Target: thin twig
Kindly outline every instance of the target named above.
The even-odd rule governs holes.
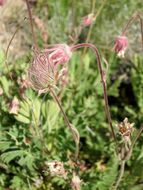
[[[31,29],[33,40],[33,42],[37,49],[38,49],[38,47],[35,35],[34,31],[33,22],[32,15],[30,7],[29,0],[26,0],[26,3],[28,11],[30,22]]]
[[[57,96],[53,90],[51,90],[53,89],[49,87],[49,89],[51,93],[52,96],[56,102],[60,110],[63,115],[65,122],[67,126],[70,130],[72,133],[73,138],[75,141],[76,146],[75,159],[79,158],[78,157],[79,151],[79,139],[77,141],[75,135],[77,135],[78,131],[77,132],[76,128],[73,127],[68,118],[59,100]],[[77,137],[79,138],[79,136]]]
[[[122,31],[122,34],[123,36],[126,35],[128,29],[133,22],[138,18],[140,22],[141,32],[142,47],[143,49],[143,21],[140,15],[140,13],[136,12],[138,13],[136,13],[130,18],[125,26]]]
[[[21,25],[18,25],[18,27],[16,29],[9,42],[5,52],[5,57],[6,61],[5,59],[6,68],[7,68],[10,79],[13,80],[13,78],[9,70],[9,67],[7,63],[7,60],[9,48],[14,38],[18,31],[21,27]],[[26,20],[26,17],[23,19]]]

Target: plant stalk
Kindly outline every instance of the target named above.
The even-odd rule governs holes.
[[[122,34],[123,36],[126,35],[128,29],[133,22],[138,18],[140,22],[141,32],[142,47],[143,50],[143,21],[140,15],[140,13],[136,12],[138,13],[136,13],[130,18],[122,31]]]
[[[52,96],[56,102],[62,114],[64,119],[67,126],[70,130],[72,133],[73,138],[75,142],[76,146],[75,158],[77,159],[79,152],[79,141],[76,141],[75,138],[76,133],[78,133],[78,131],[76,131],[76,129],[72,127],[72,125],[69,120],[60,102],[57,96],[53,90],[51,90],[53,89],[49,87],[50,91]]]
[[[34,42],[35,48],[39,49],[38,48],[37,42],[34,31],[33,22],[32,15],[30,7],[29,0],[26,0],[26,3],[29,16],[30,21],[30,25],[33,39],[33,44]]]
[[[120,169],[120,173],[116,183],[113,189],[113,190],[117,190],[118,186],[119,186],[121,181],[124,174],[125,168],[125,161],[123,160],[122,159]]]
[[[112,134],[113,137],[116,144],[117,144],[117,142],[114,130],[112,125],[112,121],[110,112],[108,100],[106,86],[106,82],[104,72],[102,68],[101,60],[99,52],[95,45],[87,43],[83,43],[81,44],[73,45],[71,48],[72,51],[76,51],[75,50],[80,48],[87,47],[93,50],[97,58],[98,67],[101,78],[101,79],[103,90],[105,105],[105,110],[108,121]]]

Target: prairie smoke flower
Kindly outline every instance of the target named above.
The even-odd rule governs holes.
[[[71,50],[69,46],[65,44],[57,44],[59,45],[51,46],[51,48],[48,48],[41,52],[36,55],[35,56],[34,60],[31,65],[30,64],[28,75],[29,73],[29,79],[34,89],[41,91],[39,92],[44,92],[48,90],[49,87],[55,87],[60,81],[63,75],[64,77],[65,73],[63,73],[63,69],[66,62],[67,63],[70,59],[72,54]]]
[[[5,4],[6,0],[0,0],[0,6],[3,6]]]
[[[124,54],[127,48],[128,44],[128,40],[126,36],[118,36],[115,40],[115,42],[114,49],[118,56],[120,57],[124,57]]]
[[[44,52],[48,54],[48,58],[50,63],[55,66],[61,64],[63,65],[69,61],[72,55],[72,53],[71,49],[68,45],[64,44],[59,44],[55,45],[52,47],[48,49],[45,49]]]
[[[84,27],[91,25],[95,20],[95,17],[93,13],[92,13],[90,14],[89,14],[86,16],[82,18],[81,26],[82,25]]]

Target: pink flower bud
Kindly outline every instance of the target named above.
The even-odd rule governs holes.
[[[95,20],[94,14],[92,13],[90,14],[86,15],[88,16],[83,17],[81,25],[84,27],[91,25]]]
[[[115,40],[115,42],[114,49],[118,56],[120,57],[124,57],[124,54],[127,48],[128,44],[128,40],[126,36],[118,36]]]
[[[3,6],[5,4],[6,0],[0,0],[0,6]]]
[[[60,81],[65,74],[62,72],[61,71],[65,64],[66,63],[70,60],[72,53],[71,49],[68,45],[64,44],[56,44],[58,45],[50,46],[52,47],[46,49],[40,53],[37,53],[32,63],[29,68],[29,79],[34,89],[40,91],[40,93],[42,93],[47,92],[44,90],[48,90],[49,87],[56,87],[57,84],[60,84],[61,81]],[[57,67],[60,65],[62,65],[61,67]]]
[[[55,45],[51,48],[45,50],[44,52],[47,53],[49,58],[48,58],[51,64],[55,66],[59,64],[65,65],[64,64],[69,61],[72,55],[72,53],[71,49],[68,45],[64,44],[58,44],[56,45]]]

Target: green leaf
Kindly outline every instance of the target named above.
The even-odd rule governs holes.
[[[17,157],[21,157],[21,156],[25,155],[25,151],[21,150],[15,150],[13,151],[9,151],[2,154],[1,157],[2,161],[8,164],[8,163]]]

